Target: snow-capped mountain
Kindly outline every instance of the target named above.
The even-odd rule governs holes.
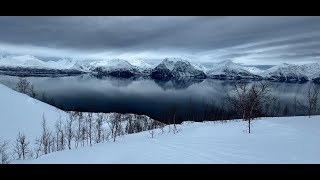
[[[127,60],[130,64],[139,68],[146,69],[150,69],[154,67],[153,65],[149,64],[142,60],[138,59],[129,59],[131,60]]]
[[[284,63],[270,68],[271,69],[263,70],[253,66],[247,66],[228,60],[213,64],[210,68],[206,67],[201,64],[191,63],[186,60],[179,58],[165,58],[160,64],[155,67],[139,59],[133,59],[129,60],[119,59],[91,60],[77,60],[64,58],[56,61],[43,61],[31,55],[16,55],[0,53],[0,73],[9,75],[28,76],[56,76],[75,75],[83,73],[95,73],[99,75],[109,75],[119,77],[146,76],[150,76],[155,79],[188,78],[197,78],[202,79],[207,77],[222,79],[240,79],[244,78],[253,79],[265,79],[282,82],[302,82],[320,77],[320,63],[313,63],[301,65],[297,65]]]
[[[0,59],[0,71],[5,74],[12,75],[28,75],[28,74],[37,76],[38,75],[44,76],[50,74],[55,74],[69,72],[76,72],[81,73],[96,72],[99,74],[107,74],[121,76],[131,76],[139,73],[144,70],[151,65],[147,64],[142,61],[135,61],[136,65],[142,66],[143,67],[138,67],[131,64],[128,61],[120,59],[100,60],[83,60],[79,61],[71,59],[62,59],[55,61],[43,61],[33,56],[27,55],[20,56],[14,55],[5,55],[1,54]]]
[[[243,66],[244,70],[246,70],[251,73],[257,75],[258,75],[264,72],[264,71],[256,67],[252,66]]]
[[[198,78],[202,79],[207,77],[206,76],[204,72],[200,70],[197,69],[186,60],[185,60],[178,58],[165,58],[160,64],[153,69],[150,76],[156,79],[163,79],[174,78],[191,77]]]
[[[34,68],[45,67],[47,66],[45,62],[40,60],[33,56],[29,55],[17,55],[19,56],[12,55],[9,55],[5,56],[1,56],[0,59],[0,66],[5,67],[32,67]]]
[[[54,76],[52,77],[61,76],[77,75],[82,73],[89,72],[80,65],[77,61],[68,59],[63,59],[56,61],[43,61],[33,56],[29,55],[2,55],[0,58],[0,72],[1,74],[17,76]]]
[[[204,72],[195,68],[187,61],[177,61],[174,66],[173,70],[172,71],[174,77],[194,77],[202,79],[202,78],[206,78],[206,76]]]
[[[50,69],[67,70],[65,69],[74,70],[84,70],[83,68],[77,61],[69,59],[63,59],[55,61],[43,61],[33,56],[29,55],[1,55],[0,58],[0,67],[17,68],[25,68],[46,69]]]
[[[232,77],[241,76],[253,76],[257,74],[253,73],[259,71],[258,68],[252,67],[246,67],[240,64],[234,62],[230,60],[226,60],[226,61],[219,62],[212,65],[207,72],[207,75],[212,76],[220,76],[220,75]]]
[[[203,71],[204,73],[208,73],[207,72],[209,69],[203,65],[199,63],[192,63],[192,66],[196,69]]]
[[[130,77],[135,75],[140,74],[140,73],[139,69],[135,66],[134,66],[127,61],[122,59],[112,59],[108,60],[93,61],[88,65],[90,65],[90,69],[97,73],[101,75],[108,75],[120,77]]]
[[[293,64],[283,63],[284,64],[277,65],[261,73],[261,75],[266,77],[271,78],[279,79],[280,81],[297,80],[311,80],[315,78],[320,77],[320,63],[313,63],[301,65],[297,65]]]

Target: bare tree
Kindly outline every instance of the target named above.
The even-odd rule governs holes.
[[[87,138],[89,141],[90,146],[92,146],[93,134],[93,117],[92,113],[88,113],[86,118],[86,122],[87,126],[88,126],[87,131],[88,138]]]
[[[104,128],[102,134],[102,138],[103,142],[104,140],[108,142],[111,134],[110,131]]]
[[[310,83],[307,88],[307,89],[305,93],[304,102],[297,101],[301,108],[302,108],[306,110],[309,116],[309,118],[316,113],[316,112],[318,108],[319,99],[320,89],[320,85],[316,84]]]
[[[83,137],[82,138],[83,134],[83,113],[81,112],[76,112],[77,120],[78,120],[77,123],[77,127],[75,131],[75,147],[77,148],[80,142],[82,141]]]
[[[70,150],[71,148],[71,144],[74,132],[73,134],[73,124],[76,119],[76,113],[74,112],[68,112],[69,116],[70,117],[66,119],[66,123],[64,127],[66,139],[67,141],[67,145]]]
[[[176,124],[176,117],[174,113],[173,122],[173,129],[172,130],[175,135],[178,131]]]
[[[36,93],[33,85],[31,85],[30,88],[30,96],[34,98],[36,97],[37,93]]]
[[[56,137],[56,150],[59,151],[64,150],[65,148],[65,133],[63,128],[63,124],[61,119],[61,115],[55,125]]]
[[[30,88],[30,82],[25,78],[19,78],[19,81],[16,86],[16,90],[21,93],[27,94]]]
[[[149,132],[151,136],[151,138],[153,138],[155,133],[155,129],[157,128],[157,124],[156,121],[152,120],[154,121],[151,121],[150,126],[148,129],[149,129]]]
[[[151,136],[151,138],[153,138],[155,133],[155,129],[150,129],[149,132]]]
[[[173,129],[176,123],[176,119],[177,107],[175,104],[172,104],[168,109],[168,111],[166,113],[168,127],[169,129],[168,131],[170,134],[172,126],[171,125],[173,122]],[[192,113],[193,119],[194,121],[194,117]],[[191,99],[190,97],[190,101],[191,103]]]
[[[53,135],[51,135],[49,141],[49,153],[57,151],[56,150],[56,144],[55,146],[56,141],[56,137]]]
[[[238,115],[242,116],[242,119],[248,121],[248,126],[249,134],[251,131],[251,120],[257,117],[261,116],[262,111],[262,107],[270,98],[271,87],[270,84],[265,82],[255,83],[250,86],[249,85],[248,83],[244,82],[238,81],[234,86],[232,91],[228,93],[228,100],[231,107]]]
[[[83,121],[82,119],[81,135],[81,139],[80,137],[81,142],[81,146],[84,147],[85,145],[86,140],[88,139],[87,135],[88,127],[87,122],[84,118],[82,114]]]
[[[10,162],[10,157],[8,152],[7,151],[9,143],[8,141],[2,140],[0,138],[0,164],[9,164]]]
[[[34,149],[35,154],[35,158],[37,158],[42,155],[42,139],[40,138],[36,138],[35,142],[36,146]]]
[[[121,135],[122,128],[121,123],[121,114],[119,113],[115,113],[111,119],[107,122],[109,126],[111,133],[111,138],[113,138],[114,143],[116,139],[116,137]]]
[[[141,121],[140,120],[136,120],[132,122],[133,132],[134,133],[140,132],[143,131],[143,126]]]
[[[125,116],[124,114],[124,118],[127,122],[125,129],[125,133],[130,134],[135,133],[135,131],[133,119],[133,115],[129,114],[126,114]]]
[[[162,135],[164,133],[164,129],[165,125],[164,123],[161,123],[160,128]]]
[[[103,127],[104,115],[103,113],[98,113],[97,116],[95,126],[95,133],[96,133],[95,137],[95,141],[96,143],[100,143],[102,140]]]
[[[19,132],[18,137],[17,136],[16,141],[14,149],[14,153],[17,154],[18,159],[22,159],[21,158],[24,160],[26,159],[27,155],[30,155],[28,154],[32,152],[30,150],[29,147],[30,142],[27,139],[25,134]]]
[[[47,126],[45,115],[43,113],[42,128],[42,134],[41,138],[42,146],[43,153],[46,154],[50,153],[50,148],[52,135],[48,127]]]

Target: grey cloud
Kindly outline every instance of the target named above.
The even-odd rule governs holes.
[[[112,52],[112,55],[129,54],[133,55],[143,52],[157,56],[161,55],[165,57],[168,54],[191,56],[198,58],[199,61],[218,61],[224,59],[241,59],[242,63],[246,63],[245,57],[249,58],[257,54],[255,50],[272,47],[276,50],[263,52],[264,57],[271,56],[277,56],[289,59],[292,57],[283,55],[293,50],[295,45],[303,43],[309,44],[320,41],[320,17],[60,17],[2,17],[0,19],[0,43],[17,46],[36,47],[42,47],[55,50],[53,49],[65,50],[69,56],[80,54],[91,54],[108,52]],[[310,47],[306,46],[296,49],[298,53],[292,61],[296,61],[305,56],[311,57],[319,52],[316,46]],[[47,55],[60,57],[59,53],[56,54],[52,53]],[[280,46],[288,46],[288,48],[281,48],[277,49]],[[273,58],[270,58],[270,63],[274,62]],[[204,53],[207,56],[200,56]],[[255,59],[250,59],[251,63]],[[206,54],[209,52],[213,54]]]

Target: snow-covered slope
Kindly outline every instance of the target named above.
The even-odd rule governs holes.
[[[128,61],[121,59],[112,59],[108,60],[94,61],[90,63],[91,69],[96,72],[97,72],[102,75],[108,75],[120,77],[131,77],[135,75],[139,74],[142,72],[135,66],[131,65]]]
[[[262,118],[254,122],[251,134],[246,131],[247,123],[242,121],[237,122],[217,123],[210,122],[204,123],[185,123],[177,128],[182,129],[176,134],[168,133],[168,127],[165,128],[165,133],[162,135],[160,130],[156,131],[154,138],[151,138],[149,132],[143,132],[135,134],[127,135],[115,142],[107,142],[90,147],[52,153],[31,161],[27,161],[27,163],[180,163],[233,163],[278,163],[282,164],[291,163],[320,163],[320,155],[319,157],[320,146],[319,142],[320,134],[319,128],[320,124],[320,116],[314,116],[310,118],[304,117]]]
[[[90,66],[95,67],[100,67],[107,71],[109,70],[116,69],[132,69],[135,67],[130,64],[130,63],[125,60],[121,59],[109,59],[111,60],[106,60],[94,61],[90,63]]]
[[[254,74],[250,72],[257,71],[256,68],[252,67],[246,67],[242,65],[235,63],[234,62],[230,60],[226,60],[212,65],[207,72],[208,75],[220,75],[222,74],[228,76],[249,76],[254,75]]]
[[[67,117],[66,113],[52,106],[15,91],[1,84],[0,85],[0,137],[13,143],[19,132],[22,132],[26,134],[28,139],[33,142],[36,136],[39,136],[41,132],[41,124],[43,113],[47,120],[48,125],[51,126],[58,120],[60,116],[63,118]]]
[[[320,63],[313,63],[301,65],[297,65],[293,64],[284,63],[279,65],[278,65],[271,68],[267,70],[260,74],[263,76],[269,77],[273,76],[286,77],[298,77],[298,78],[302,77],[306,77],[310,80],[314,78],[320,77]]]
[[[132,59],[127,61],[132,65],[142,69],[149,69],[153,68],[153,65],[149,64],[142,60],[138,59]]]
[[[29,55],[2,55],[4,56],[0,56],[0,67],[19,68],[49,69],[66,70],[72,70],[87,71],[87,69],[83,67],[80,63],[75,60],[67,59],[62,59],[55,61],[43,61],[33,56]]]
[[[249,72],[253,74],[258,75],[264,72],[264,71],[256,67],[252,66],[244,66],[243,69],[248,71]]]
[[[165,58],[159,65],[154,68],[151,75],[152,77],[157,79],[166,78],[173,78],[171,77],[178,78],[189,77],[202,78],[206,78],[206,76],[204,72],[195,68],[191,63],[186,60],[185,60],[178,58]]]
[[[0,85],[0,141],[9,141],[9,148],[8,150],[11,154],[13,151],[15,140],[19,132],[26,135],[27,139],[30,143],[29,148],[33,150],[36,146],[35,141],[37,137],[39,138],[41,134],[42,130],[41,122],[42,122],[44,116],[50,131],[55,131],[54,126],[57,121],[61,119],[63,123],[70,116],[65,112],[52,106],[32,98],[24,94],[15,91],[1,84]],[[149,117],[144,115],[127,114],[121,115],[122,121],[122,127],[126,129],[126,125],[131,119],[131,123],[134,123],[139,126],[138,129],[132,129],[131,133],[137,131],[138,132],[149,129],[154,122],[158,128],[161,123],[155,121]],[[104,113],[105,120],[103,123],[104,128],[109,128],[105,122],[115,115],[113,113]],[[97,113],[93,113],[94,120],[97,117]],[[84,116],[88,115],[84,112]]]
[[[0,58],[0,66],[7,67],[28,67],[39,68],[43,67],[47,68],[47,67],[46,63],[40,60],[33,56],[27,55],[16,56],[14,55],[8,55]]]
[[[140,60],[132,61],[135,65],[130,64],[128,61],[121,59],[96,60],[80,60],[66,59],[62,59],[55,61],[44,61],[40,60],[35,57],[28,55],[21,56],[11,55],[2,55],[0,58],[0,68],[5,74],[10,73],[10,75],[15,74],[14,71],[19,74],[22,71],[30,71],[30,74],[37,74],[41,70],[41,74],[59,73],[55,71],[50,72],[50,70],[74,71],[85,72],[98,72],[102,74],[111,74],[115,72],[123,74],[121,75],[136,74],[147,70],[151,70],[152,66]]]
[[[205,74],[208,70],[208,68],[199,63],[192,63],[192,66],[196,69],[203,71]]]

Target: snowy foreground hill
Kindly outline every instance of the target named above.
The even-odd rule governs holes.
[[[320,155],[319,157],[320,146],[319,142],[320,134],[318,130],[320,123],[320,116],[316,116],[311,118],[305,117],[265,118],[255,121],[253,128],[253,132],[250,134],[245,131],[246,127],[246,123],[241,121],[222,123],[217,122],[195,123],[185,123],[178,128],[182,129],[176,134],[168,133],[168,126],[163,135],[159,129],[153,139],[148,132],[143,132],[125,136],[114,143],[108,142],[85,148],[58,152],[43,156],[36,160],[26,161],[28,163],[260,163],[320,163]]]
[[[0,144],[5,141],[9,142],[7,149],[7,152],[15,158],[15,154],[11,154],[14,152],[15,141],[19,133],[25,134],[28,141],[30,142],[29,147],[33,152],[37,146],[35,141],[42,135],[42,128],[41,124],[43,120],[43,117],[45,117],[48,129],[54,134],[56,129],[55,128],[56,122],[60,119],[64,125],[69,118],[69,114],[66,112],[21,93],[15,91],[1,84],[0,85]],[[123,129],[123,133],[126,134],[128,129],[127,130],[128,119],[130,118],[130,123],[139,128],[138,130],[135,128],[131,128],[131,131],[138,132],[149,129],[151,125],[158,127],[162,124],[144,115],[126,114],[122,115],[121,125]],[[95,121],[100,114],[103,118],[102,123],[102,130],[105,130],[109,128],[107,122],[111,120],[114,117],[115,113],[93,113],[93,126],[96,126]],[[75,141],[72,139],[72,148],[74,148]],[[73,128],[78,125],[75,121],[73,124]],[[83,113],[83,116],[86,117],[88,113]],[[1,153],[0,155],[0,165],[1,163]]]
[[[178,132],[174,134],[171,127],[171,131],[169,133],[169,126],[165,126],[163,134],[161,129],[156,129],[153,139],[149,131],[131,134],[128,134],[118,138],[116,142],[111,141],[93,145],[92,147],[80,147],[76,149],[66,150],[55,152],[41,156],[37,159],[32,159],[16,161],[12,161],[12,163],[320,163],[320,143],[319,145],[320,133],[319,129],[320,123],[320,116],[302,117],[261,118],[253,122],[252,129],[252,134],[247,132],[247,123],[239,120],[224,122],[206,122],[202,123],[184,122],[182,125],[178,125]],[[51,106],[14,91],[0,84],[0,124],[0,138],[8,140],[13,143],[19,131],[24,132],[31,141],[41,133],[41,126],[42,114],[45,113],[49,127],[60,117],[67,117],[66,113]]]

